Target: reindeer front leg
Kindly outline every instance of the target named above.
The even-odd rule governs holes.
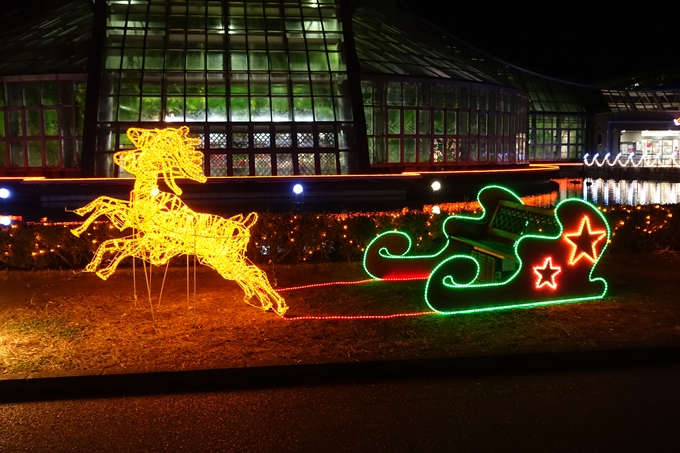
[[[263,310],[271,309],[280,316],[283,316],[289,308],[281,295],[274,290],[269,282],[265,272],[253,265],[249,265],[244,262],[239,266],[234,268],[231,277],[244,291],[245,295],[244,301],[250,305],[256,306],[251,300],[253,296],[257,297]]]
[[[80,216],[84,216],[91,211],[95,211],[80,226],[71,230],[72,234],[78,237],[99,217],[103,215],[107,215],[116,227],[122,230],[125,219],[130,209],[128,201],[104,196],[98,198],[86,205],[73,211]]]
[[[111,239],[103,242],[97,250],[92,260],[85,268],[83,272],[95,272],[101,279],[105,280],[113,274],[121,261],[128,256],[139,256],[139,240],[136,238],[121,238],[117,239]],[[114,256],[108,266],[98,270],[98,268],[107,252],[113,252]]]

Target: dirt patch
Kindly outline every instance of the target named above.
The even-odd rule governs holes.
[[[549,351],[562,351],[666,345],[680,345],[679,254],[667,253],[646,255],[605,255],[597,272],[609,280],[610,292],[603,301],[457,316],[426,315],[388,319],[320,320],[285,320],[244,303],[241,289],[208,268],[197,268],[196,310],[194,316],[193,279],[187,301],[186,267],[170,267],[159,305],[159,294],[165,268],[154,268],[151,282],[156,325],[154,329],[143,271],[137,268],[137,301],[133,296],[133,270],[121,269],[106,282],[93,275],[68,271],[0,272],[0,369],[2,373],[80,371],[92,370],[123,371],[167,370],[424,357],[447,357]],[[345,315],[381,315],[427,311],[423,297],[424,282],[375,282],[357,285],[333,286],[296,290],[283,293],[290,309],[286,316]],[[359,263],[262,267],[278,288],[317,283],[367,279]]]

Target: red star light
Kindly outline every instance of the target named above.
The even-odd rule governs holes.
[[[542,286],[546,285],[553,289],[556,289],[557,284],[555,281],[555,276],[561,272],[561,267],[557,266],[553,268],[552,262],[552,258],[548,256],[542,266],[534,266],[534,271],[538,278],[536,285],[537,289],[542,287]]]
[[[592,263],[594,263],[599,252],[596,248],[597,243],[606,237],[607,234],[605,230],[592,231],[589,216],[584,216],[581,222],[578,232],[563,235],[565,239],[573,247],[569,263],[572,265],[579,261],[583,256]]]

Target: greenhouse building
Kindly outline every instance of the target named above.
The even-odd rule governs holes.
[[[160,128],[187,125],[200,142],[205,176],[359,175],[521,167],[533,162],[581,162],[584,155],[620,145],[617,111],[630,110],[641,128],[667,129],[680,108],[677,94],[643,111],[635,107],[655,86],[602,89],[549,78],[515,67],[469,46],[447,32],[417,17],[396,0],[270,0],[266,1],[150,0],[43,0],[2,12],[0,49],[0,177],[129,177],[113,161],[113,153],[133,147],[125,135],[129,127]],[[640,118],[651,110],[654,119]]]

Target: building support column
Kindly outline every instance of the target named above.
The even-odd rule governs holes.
[[[102,67],[103,53],[106,35],[106,0],[94,0],[93,6],[92,39],[87,68],[88,72],[83,130],[83,140],[81,160],[81,177],[92,177],[96,176],[95,164],[97,140],[97,127],[98,109]]]

